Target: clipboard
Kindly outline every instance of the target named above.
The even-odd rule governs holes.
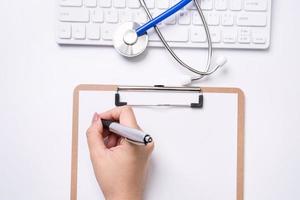
[[[79,133],[79,124],[81,119],[80,115],[81,103],[81,94],[86,93],[99,95],[105,92],[106,96],[105,100],[109,101],[116,106],[131,105],[134,109],[139,107],[153,109],[153,108],[162,107],[162,109],[169,108],[163,111],[171,112],[173,108],[181,110],[176,113],[185,112],[182,109],[196,110],[200,110],[206,107],[209,107],[209,100],[206,100],[206,96],[213,95],[219,95],[214,97],[212,97],[221,103],[222,99],[221,96],[231,95],[230,99],[235,99],[233,107],[236,107],[236,116],[232,115],[235,121],[234,125],[236,130],[236,136],[234,136],[234,142],[236,151],[234,157],[235,157],[234,166],[235,192],[231,191],[231,195],[237,200],[243,200],[244,196],[244,132],[245,100],[244,93],[238,88],[205,87],[166,87],[162,85],[150,86],[129,86],[107,85],[78,85],[74,90],[73,99],[72,141],[71,170],[71,181],[70,200],[82,200],[79,196],[80,189],[82,189],[82,184],[80,186],[80,170],[83,170],[84,172],[89,171],[89,176],[93,176],[92,168],[87,169],[79,164],[88,162],[87,159],[79,159],[80,155],[80,134],[86,134],[84,133]],[[174,102],[153,103],[145,102],[148,98],[150,92],[163,94],[167,92],[174,94],[182,94],[185,98],[189,92],[195,94],[192,101],[184,102],[176,102],[177,98],[169,94],[167,101],[175,99]],[[135,94],[129,98],[126,99],[126,91],[130,93],[135,92]],[[218,193],[218,187],[213,185],[210,189]],[[98,188],[97,182],[92,180],[93,184]],[[92,100],[93,95],[86,100],[88,101]],[[99,102],[99,106],[103,102],[101,97]],[[135,99],[139,99],[139,103],[134,102]],[[226,101],[225,105],[221,105],[220,108],[226,107]],[[90,107],[90,103],[86,103],[87,107]],[[158,113],[163,113],[161,109]],[[191,119],[192,123],[196,119]],[[196,193],[200,191],[190,191]],[[102,193],[99,189],[97,192]],[[202,116],[206,116],[204,112]],[[166,99],[164,96],[162,99]],[[83,188],[84,190],[89,188]],[[158,154],[162,152],[157,152]],[[89,159],[89,154],[87,156]]]

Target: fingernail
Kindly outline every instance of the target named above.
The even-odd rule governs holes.
[[[95,112],[93,116],[92,122],[96,122],[98,119],[98,114]]]

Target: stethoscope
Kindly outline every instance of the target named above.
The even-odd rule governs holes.
[[[134,57],[139,55],[144,52],[148,44],[148,38],[147,31],[152,28],[154,28],[164,46],[172,56],[181,66],[197,75],[190,78],[190,76],[186,76],[182,79],[181,84],[184,85],[190,84],[193,81],[201,79],[205,76],[211,75],[226,63],[226,58],[222,56],[215,59],[215,63],[213,67],[212,60],[212,43],[208,25],[199,4],[197,0],[182,0],[158,16],[153,18],[144,0],[139,0],[150,21],[141,26],[135,22],[127,22],[118,27],[114,34],[113,39],[114,46],[117,51],[122,55],[126,57]],[[208,53],[205,71],[200,71],[190,66],[181,60],[175,53],[171,48],[166,41],[157,25],[165,19],[176,13],[190,2],[193,1],[202,21],[203,25],[206,35],[208,46]]]

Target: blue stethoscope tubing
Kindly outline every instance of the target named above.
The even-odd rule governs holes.
[[[182,0],[169,9],[168,9],[164,12],[158,16],[149,21],[145,24],[141,26],[136,29],[137,36],[141,36],[145,34],[148,30],[152,28],[167,18],[171,16],[177,12],[181,9],[185,7],[186,5],[192,1],[193,0]]]

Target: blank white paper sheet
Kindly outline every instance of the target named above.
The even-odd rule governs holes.
[[[232,200],[236,199],[237,182],[237,139],[238,99],[236,93],[204,93],[204,104],[202,109],[190,108],[160,107],[135,107],[133,108],[140,126],[144,131],[148,133],[154,138],[155,146],[151,159],[144,200],[164,200],[168,199],[177,200],[189,199],[210,200]],[[115,91],[81,91],[79,95],[78,158],[77,181],[77,200],[95,200],[104,199],[95,178],[89,154],[86,136],[86,131],[90,124],[94,112],[103,112],[114,107],[114,99]],[[197,102],[199,93],[130,92],[121,92],[121,100],[132,104],[149,103],[188,103]]]

